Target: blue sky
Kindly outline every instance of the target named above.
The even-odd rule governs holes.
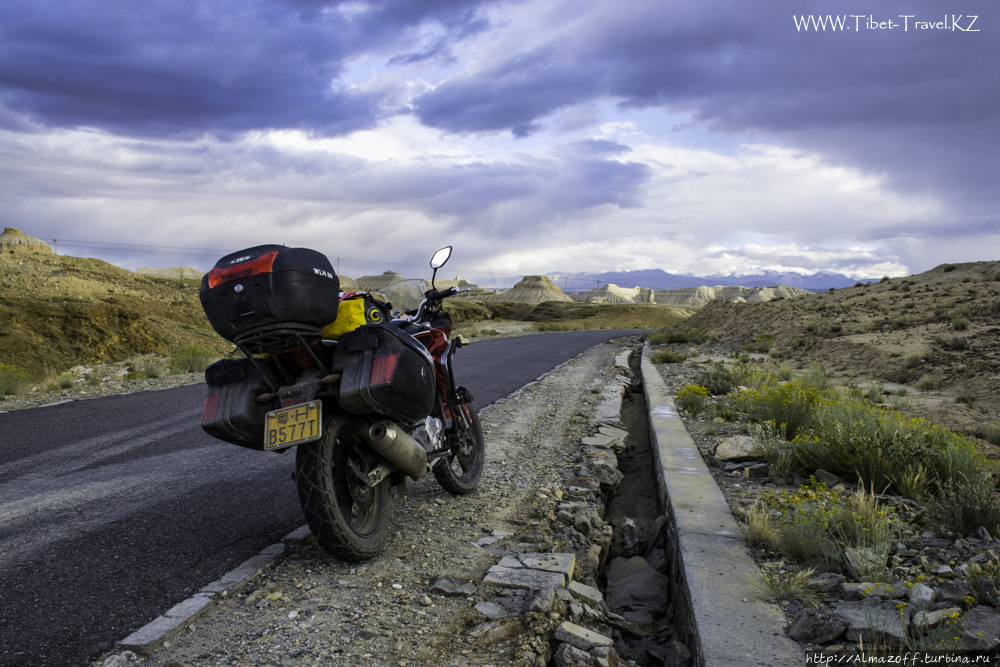
[[[486,284],[496,277],[534,273],[658,268],[677,273],[711,274],[759,270],[836,271],[863,278],[920,272],[944,262],[998,259],[1000,235],[1000,6],[986,0],[705,0],[694,2],[403,0],[337,2],[322,0],[8,0],[0,5],[0,209],[3,223],[44,239],[60,238],[60,252],[101,257],[126,267],[209,266],[217,253],[270,242],[309,246],[341,259],[341,271],[354,277],[390,268],[418,276],[433,250],[447,243],[457,248],[449,270]],[[846,30],[797,30],[795,16],[845,16]]]

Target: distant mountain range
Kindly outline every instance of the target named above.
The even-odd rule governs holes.
[[[587,291],[601,284],[612,283],[621,287],[642,287],[656,289],[675,289],[690,287],[723,285],[728,286],[761,287],[785,285],[816,291],[853,286],[858,281],[842,274],[821,271],[810,275],[790,272],[765,271],[761,273],[738,276],[718,274],[707,276],[687,276],[668,273],[660,269],[594,273],[571,273],[555,272],[547,275],[565,292]]]

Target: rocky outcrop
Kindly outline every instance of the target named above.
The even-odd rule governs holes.
[[[375,292],[393,283],[405,280],[407,279],[400,274],[390,270],[376,276],[363,276],[355,280],[357,290],[368,292]]]
[[[27,235],[15,228],[7,227],[0,236],[0,250],[13,253],[26,252],[46,253],[53,254],[52,248],[45,242],[41,240]]]
[[[653,303],[654,295],[654,290],[647,288],[636,287],[630,288],[622,288],[612,283],[608,283],[584,293],[572,294],[572,300],[580,302],[603,304],[624,303]]]
[[[703,306],[712,301],[720,301],[736,303],[743,303],[764,302],[782,298],[794,298],[798,296],[809,294],[807,290],[782,285],[774,287],[707,286],[703,286],[670,290],[656,290],[654,298],[655,303],[665,305],[688,306]]]
[[[511,289],[497,294],[490,294],[480,297],[480,300],[489,301],[517,302],[524,303],[542,303],[552,301],[571,302],[571,298],[563,293],[559,287],[555,285],[548,276],[526,276]]]

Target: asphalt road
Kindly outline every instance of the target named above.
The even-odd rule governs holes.
[[[205,385],[90,400],[0,414],[0,666],[82,665],[193,592],[304,523],[291,477],[295,454],[266,454],[222,443],[205,435],[198,425]],[[480,408],[507,395],[579,353],[611,337],[640,332],[592,331],[545,334],[477,342],[458,351],[455,362],[457,382],[470,388]]]

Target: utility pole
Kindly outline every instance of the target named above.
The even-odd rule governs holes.
[[[54,238],[53,240],[54,248],[54,253],[58,255],[57,238]]]

